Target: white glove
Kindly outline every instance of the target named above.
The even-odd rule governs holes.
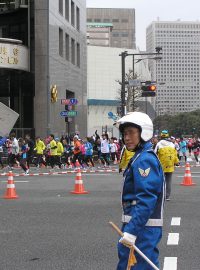
[[[125,245],[132,245],[130,246],[134,245],[137,237],[134,235],[130,234],[126,232],[124,232],[123,235],[124,236],[120,238],[119,242]]]

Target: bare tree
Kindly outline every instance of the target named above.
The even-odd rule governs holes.
[[[127,111],[136,111],[138,107],[137,101],[138,101],[141,96],[141,86],[137,87],[129,86],[128,84],[127,89]],[[130,69],[128,73],[126,73],[126,81],[137,79],[138,77],[137,73],[133,74],[133,71],[131,70]]]

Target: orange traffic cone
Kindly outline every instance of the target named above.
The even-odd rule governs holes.
[[[190,164],[188,163],[186,163],[185,170],[185,174],[183,180],[184,181],[180,184],[186,186],[191,186],[196,184],[194,182],[193,184],[190,168]]]
[[[80,164],[78,160],[76,160],[75,165],[76,167],[80,167]]]
[[[69,192],[72,194],[88,194],[89,192],[84,190],[83,180],[82,179],[81,171],[79,168],[76,175],[75,184],[75,186],[73,191]]]
[[[5,193],[3,198],[6,199],[17,199],[19,197],[16,193],[15,184],[14,185],[13,174],[11,170],[8,174],[8,178],[7,187],[6,193]]]

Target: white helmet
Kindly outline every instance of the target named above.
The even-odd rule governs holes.
[[[123,130],[123,126],[129,124],[127,123],[133,124],[141,128],[141,138],[145,141],[147,141],[151,139],[153,135],[153,125],[152,121],[148,115],[144,113],[140,112],[132,112],[128,113],[120,119],[117,122],[117,126],[119,126],[119,130]]]

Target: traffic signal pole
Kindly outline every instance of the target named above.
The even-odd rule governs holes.
[[[121,116],[124,116],[126,113],[126,107],[125,92],[125,82],[126,84],[125,77],[125,59],[127,55],[127,52],[125,51],[123,52],[122,52],[120,56],[121,56],[122,72],[122,76],[121,91]]]
[[[121,116],[124,116],[126,113],[126,102],[125,97],[126,89],[125,70],[125,60],[126,56],[132,56],[133,58],[133,78],[134,76],[134,66],[135,56],[156,56],[153,58],[148,58],[146,59],[151,59],[155,60],[162,59],[162,53],[159,51],[162,51],[162,47],[156,47],[156,52],[154,53],[144,53],[130,54],[126,51],[122,52],[119,56],[121,56],[122,72],[121,92]],[[146,101],[146,112],[147,110],[147,99]]]

